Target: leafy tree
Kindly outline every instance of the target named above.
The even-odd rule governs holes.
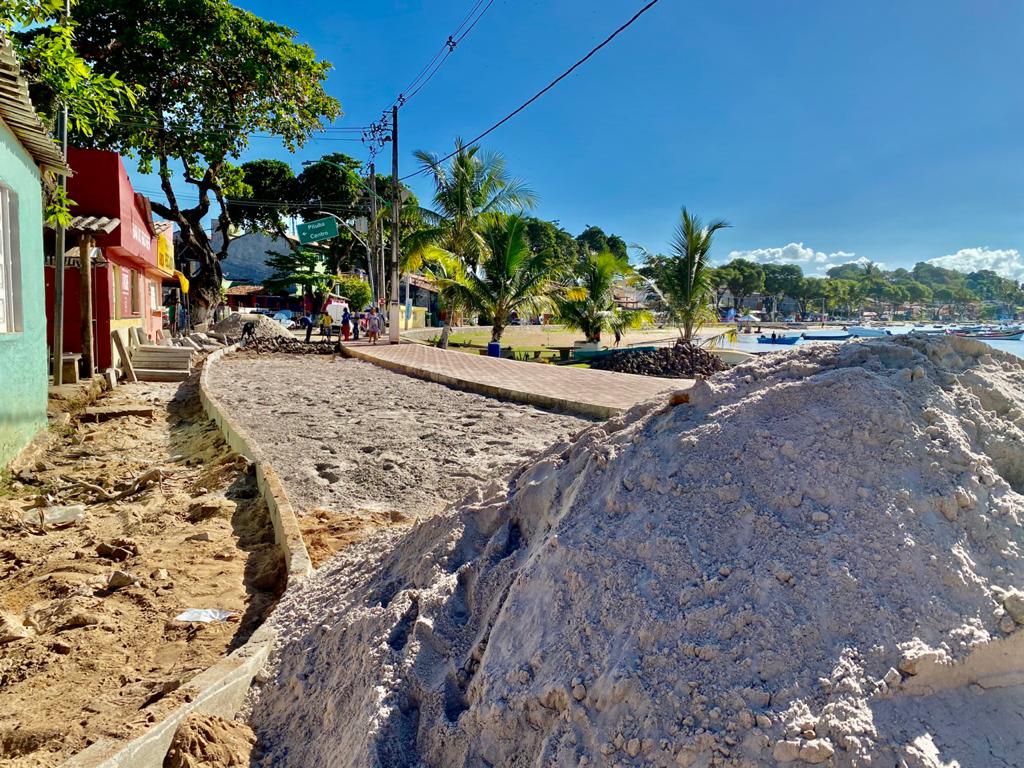
[[[244,192],[241,172],[230,163],[246,149],[251,134],[263,132],[278,136],[290,150],[302,145],[312,132],[341,114],[340,105],[322,87],[330,67],[308,46],[296,43],[294,30],[263,19],[224,0],[79,0],[74,9],[76,51],[102,76],[117,74],[145,91],[118,122],[78,141],[136,156],[142,172],[158,171],[166,202],[151,201],[154,212],[177,225],[187,254],[201,263],[191,291],[195,319],[201,321],[219,300],[220,262],[227,254],[231,237],[224,236],[218,252],[214,252],[204,221],[213,214],[213,198],[217,204],[216,227],[227,236],[232,225],[226,198]],[[194,187],[198,202],[185,207],[171,184],[178,165],[185,181]]]
[[[76,28],[74,20],[65,16],[65,0],[0,0],[0,35],[9,39],[18,55],[22,73],[28,81],[33,104],[45,123],[52,126],[61,105],[67,105],[69,130],[87,136],[116,123],[120,110],[133,108],[141,88],[127,85],[115,72],[104,74],[96,71],[78,55],[73,45]],[[43,186],[47,199],[46,220],[66,226],[70,219],[69,207],[71,202],[66,199],[63,189],[50,182]]]
[[[596,226],[588,226],[576,238],[583,252],[597,253],[610,252],[610,249],[607,236],[601,228]]]
[[[795,299],[803,278],[802,268],[793,264],[766,264],[761,266],[764,274],[764,293],[772,299],[772,319],[777,313],[777,307],[780,300],[787,296]]]
[[[579,246],[576,240],[565,230],[560,227],[557,222],[547,221],[532,217],[528,217],[524,219],[526,225],[527,239],[532,250],[537,253],[547,252],[553,255],[555,259],[567,264],[574,263],[580,255]]]
[[[618,258],[628,260],[628,251],[626,242],[620,237],[617,235],[611,234],[607,236],[608,250]]]
[[[347,298],[349,302],[349,306],[355,311],[361,311],[371,303],[372,299],[372,293],[370,285],[366,280],[355,277],[340,277],[336,283],[336,289],[339,294]]]
[[[737,308],[741,307],[745,298],[752,294],[759,293],[764,290],[764,272],[758,264],[744,259],[734,259],[724,266],[728,270],[726,283]]]
[[[615,303],[614,290],[617,280],[630,278],[635,274],[627,261],[608,251],[600,254],[589,254],[578,262],[568,283],[561,291],[553,294],[552,299],[557,320],[570,329],[582,331],[588,343],[600,342],[602,330],[622,330],[638,327],[645,321],[650,321],[650,313],[642,310],[628,310],[620,307]]]
[[[790,295],[798,304],[802,315],[807,315],[812,302],[828,298],[828,279],[810,276],[801,279],[799,285],[792,289]]]
[[[455,139],[456,153],[447,165],[443,165],[437,155],[420,150],[414,152],[422,168],[431,173],[435,186],[433,209],[419,209],[426,226],[403,239],[403,244],[410,255],[429,253],[429,249],[439,249],[455,255],[471,269],[488,259],[488,241],[483,235],[483,229],[493,222],[498,214],[520,212],[533,206],[538,198],[527,186],[508,172],[504,158],[496,152],[481,152],[479,146],[466,146],[459,137]]]
[[[856,281],[865,276],[862,267],[857,261],[844,264],[835,266],[827,270],[827,276],[832,279],[839,279]]]
[[[312,248],[301,248],[283,253],[267,251],[269,258],[266,263],[275,271],[264,282],[265,287],[273,293],[281,293],[289,291],[293,286],[301,288],[304,296],[310,299],[314,307],[321,307],[327,294],[337,278],[325,269],[323,254]]]
[[[650,256],[648,262],[654,281],[665,298],[670,314],[680,326],[680,334],[684,340],[690,341],[695,333],[706,322],[715,318],[710,303],[714,295],[713,272],[708,256],[715,232],[730,225],[721,220],[716,220],[705,226],[698,217],[689,213],[684,206],[671,242],[672,256]]]
[[[530,249],[525,235],[526,228],[523,219],[517,216],[500,216],[491,220],[481,234],[483,242],[480,252],[487,255],[481,264],[482,276],[471,270],[458,270],[454,277],[437,280],[439,287],[456,304],[487,316],[492,322],[492,341],[498,343],[513,313],[523,311],[533,314],[538,312],[551,288],[552,281],[559,276],[559,265],[552,261],[548,254],[535,254]]]
[[[710,280],[714,288],[715,302],[715,306],[716,310],[720,307],[722,298],[729,289],[729,283],[730,279],[735,279],[733,272],[730,267],[720,267],[713,269]]]

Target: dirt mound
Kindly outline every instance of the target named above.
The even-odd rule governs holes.
[[[212,326],[212,330],[224,334],[232,343],[237,342],[241,339],[243,327],[247,323],[252,322],[255,326],[255,337],[259,340],[268,340],[284,338],[293,339],[292,334],[281,324],[264,315],[234,313]]]
[[[225,768],[231,766],[249,766],[255,737],[251,729],[243,723],[203,714],[192,714],[182,722],[176,731],[164,763],[164,768]]]
[[[546,452],[506,485],[494,484],[402,536],[384,535],[338,555],[283,601],[274,619],[282,635],[271,679],[253,701],[252,725],[269,752],[263,764],[342,765],[535,765],[772,766],[783,763],[874,766],[1021,765],[1024,754],[1024,646],[1024,536],[1022,532],[1024,464],[1024,367],[1020,360],[965,339],[895,339],[782,352],[737,368],[691,389],[690,406],[643,405]]]
[[[325,341],[311,342],[305,342],[289,335],[285,337],[274,337],[270,338],[257,336],[256,340],[251,342],[247,341],[244,349],[260,354],[273,354],[277,353],[329,355],[338,352],[338,344]]]
[[[590,366],[596,369],[627,373],[672,378],[693,378],[697,376],[708,376],[727,369],[727,365],[720,358],[709,351],[680,340],[672,347],[664,347],[646,351],[621,350],[609,356],[595,360]]]

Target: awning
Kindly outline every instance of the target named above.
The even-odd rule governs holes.
[[[174,270],[174,277],[178,279],[181,289],[184,294],[189,294],[189,280],[184,274],[177,270]]]

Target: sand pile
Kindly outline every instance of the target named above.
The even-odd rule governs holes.
[[[1024,366],[1021,361],[966,339],[895,339],[782,352],[697,384],[689,406],[644,405],[553,448],[523,468],[506,487],[493,485],[400,537],[382,537],[338,555],[281,604],[275,616],[283,637],[269,678],[253,701],[252,723],[270,764],[317,766],[574,766],[578,765],[751,766],[821,764],[843,766],[1018,766],[1024,764],[1023,530],[1024,476]]]
[[[281,324],[264,315],[248,313],[242,314],[236,312],[212,326],[212,330],[222,333],[229,338],[232,343],[239,341],[241,337],[243,326],[248,322],[253,322],[255,326],[255,335],[257,339],[268,340],[278,338],[293,338],[292,334]]]

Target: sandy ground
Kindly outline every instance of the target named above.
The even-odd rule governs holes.
[[[298,513],[308,549],[317,565],[341,548],[382,527],[413,522],[435,514],[477,485],[506,476],[522,460],[573,434],[590,422],[577,417],[500,401],[393,373],[368,363],[340,358],[276,355],[263,357],[244,353],[225,360],[211,370],[210,386],[270,456]]]
[[[153,404],[154,417],[130,416],[95,424],[74,422],[54,436],[48,450],[0,488],[0,764],[19,767],[55,765],[99,738],[128,739],[181,703],[176,689],[247,639],[276,601],[282,570],[268,515],[246,461],[232,453],[200,411],[194,379],[183,384],[130,384],[102,397],[96,405]],[[85,518],[66,528],[38,525],[38,503],[85,504]],[[164,479],[121,501],[96,501],[98,494],[78,481],[116,492],[149,469],[161,469]],[[173,621],[185,608],[219,608],[237,612],[235,620],[218,624],[192,624]],[[119,571],[124,587],[108,580]]]

